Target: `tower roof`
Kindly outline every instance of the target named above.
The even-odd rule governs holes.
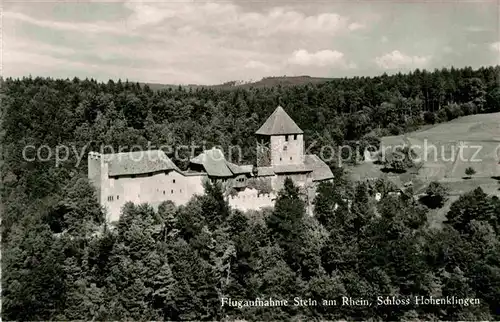
[[[257,130],[256,135],[275,135],[298,134],[302,134],[303,132],[281,106],[278,106],[261,127]]]

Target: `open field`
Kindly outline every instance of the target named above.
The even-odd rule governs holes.
[[[476,172],[475,177],[487,178],[500,175],[499,157],[500,153],[500,113],[491,113],[463,117],[449,122],[443,123],[427,129],[413,132],[398,136],[390,136],[382,138],[382,144],[386,149],[401,144],[410,144],[423,164],[418,176],[426,180],[440,180],[448,178],[454,178],[459,179],[465,176],[465,168],[472,167]]]
[[[413,181],[414,194],[422,194],[430,181],[437,181],[443,184],[450,192],[449,199],[442,208],[430,210],[428,219],[431,226],[440,227],[452,203],[461,195],[480,186],[486,194],[500,196],[500,166],[499,162],[500,150],[500,113],[484,114],[467,116],[449,122],[425,127],[417,131],[397,136],[382,137],[382,147],[387,152],[397,146],[410,145],[418,156],[417,161],[421,166],[399,175],[382,173],[382,166],[367,162],[349,169],[353,179],[358,180],[366,178],[387,178],[401,187],[408,181]],[[477,173],[470,178],[464,178],[466,167],[472,167]]]

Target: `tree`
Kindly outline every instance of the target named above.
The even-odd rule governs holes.
[[[288,259],[287,262],[293,266],[297,267],[298,262],[296,262],[297,248],[300,244],[304,225],[303,220],[305,213],[305,204],[300,198],[298,189],[290,178],[286,178],[284,182],[284,187],[279,193],[275,205],[273,213],[267,219],[267,224],[273,237],[277,244],[285,250]]]
[[[225,199],[222,185],[218,183],[212,183],[209,181],[205,181],[204,184],[205,194],[201,198],[201,205],[204,219],[209,228],[213,230],[218,227],[228,219],[230,212],[228,203]]]
[[[490,221],[491,223],[495,225],[495,215],[492,214],[495,213],[494,201],[488,197],[480,187],[459,197],[459,199],[452,204],[446,216],[447,220],[446,222],[460,232],[466,232],[469,228],[469,223],[473,220],[479,220],[481,219]]]
[[[417,155],[411,148],[407,146],[401,147],[397,146],[394,150],[388,152],[388,154],[383,156],[384,158],[382,161],[386,170],[395,172],[399,173],[406,172],[410,168],[415,167],[414,160]]]
[[[317,193],[313,202],[314,206],[314,214],[318,221],[328,230],[333,230],[339,223],[339,219],[343,218],[336,213],[341,212],[347,212],[347,202],[343,200],[337,185],[328,181],[327,183],[321,183],[317,189]]]
[[[420,200],[423,204],[432,209],[441,208],[448,199],[449,190],[440,183],[435,181],[430,183],[426,189],[425,196],[421,197]]]
[[[477,172],[471,167],[467,167],[465,170],[465,173],[468,179],[470,179],[472,175],[473,175]]]

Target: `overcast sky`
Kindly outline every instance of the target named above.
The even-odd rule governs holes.
[[[300,75],[331,77],[374,75],[421,68],[430,69],[453,66],[484,66],[500,64],[500,39],[499,35],[500,1],[387,1],[258,1],[254,0],[222,1],[185,1],[181,0],[131,1],[40,2],[3,0],[2,31],[2,76],[13,76],[90,77],[104,81],[117,78],[154,83],[197,84],[215,84],[232,80],[257,80],[265,76]]]

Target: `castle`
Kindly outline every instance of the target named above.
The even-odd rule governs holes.
[[[288,177],[307,192],[309,206],[316,189],[317,182],[333,180],[333,175],[329,167],[316,155],[304,155],[304,147],[303,132],[280,105],[278,106],[261,127],[256,131],[257,143],[257,156],[256,165],[238,165],[227,161],[221,150],[214,148],[203,152],[190,160],[187,171],[181,171],[166,155],[162,150],[153,150],[107,154],[92,152],[88,153],[88,178],[96,190],[100,204],[107,210],[107,222],[117,222],[122,208],[126,202],[148,203],[156,208],[162,201],[170,200],[177,205],[184,205],[195,195],[204,194],[203,181],[221,182],[232,191],[227,197],[230,205],[241,210],[259,209],[263,207],[273,206],[276,192],[283,187],[284,180]]]

